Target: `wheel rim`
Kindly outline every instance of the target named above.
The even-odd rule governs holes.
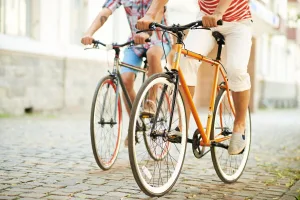
[[[171,188],[176,181],[180,172],[183,162],[185,154],[186,146],[186,134],[182,134],[182,139],[180,144],[176,144],[168,142],[169,147],[164,146],[160,149],[168,149],[167,154],[160,159],[154,159],[147,153],[148,155],[144,154],[140,152],[141,143],[136,145],[134,141],[131,141],[132,145],[134,162],[134,166],[131,167],[136,169],[137,175],[139,180],[143,186],[149,193],[158,195],[164,193]],[[140,108],[145,97],[147,92],[153,85],[158,84],[166,84],[171,87],[171,83],[164,78],[156,78],[145,88],[136,108]],[[177,108],[181,113],[185,113],[183,104],[177,96],[176,104],[178,105]],[[134,136],[135,134],[136,122],[139,116],[139,111],[137,111],[133,118],[134,122],[132,128]],[[186,133],[186,126],[185,115],[181,117],[182,123],[182,133]],[[178,159],[174,159],[173,155],[178,155]],[[176,127],[176,125],[172,125],[172,129]],[[145,156],[145,161],[141,157]],[[174,119],[173,124],[177,122]],[[174,164],[175,160],[178,163]],[[159,129],[158,125],[156,129]],[[170,161],[173,162],[171,165]],[[176,112],[175,110],[174,116]]]
[[[223,148],[217,147],[212,147],[214,151],[212,151],[215,155],[215,159],[217,167],[219,170],[221,176],[227,181],[233,181],[237,180],[242,173],[246,165],[250,148],[251,136],[251,125],[249,115],[249,111],[247,111],[246,124],[245,134],[246,146],[243,153],[238,155],[229,155],[228,150]],[[219,134],[222,130],[227,129],[232,133],[233,127],[234,117],[229,106],[227,98],[227,93],[225,90],[219,102],[216,113],[214,125],[214,130],[215,136]],[[222,143],[229,145],[229,140],[227,140]],[[223,136],[219,136],[219,138]]]
[[[164,158],[167,154],[171,146],[169,141],[165,142],[161,141],[157,141],[149,140],[149,133],[147,136],[145,133],[144,137],[145,143],[147,146],[148,151],[151,157],[156,160],[160,160]],[[162,107],[162,114],[163,116],[167,116],[166,112],[170,112],[171,108],[171,103],[169,95],[166,93],[164,96],[165,99],[164,99],[163,103],[165,103]],[[155,146],[160,145],[161,146],[164,142],[165,144],[163,150],[159,151],[156,150]],[[146,120],[143,120],[147,127],[147,124],[151,124],[152,123]],[[159,87],[159,90],[158,95],[160,95],[162,91],[162,87]],[[158,104],[158,100],[156,103]],[[154,141],[154,145],[153,143]],[[155,151],[152,151],[153,150]]]
[[[116,122],[117,124],[112,125],[108,124],[102,125],[98,122],[114,122],[114,110],[115,104],[116,86],[112,79],[107,79],[103,82],[99,88],[98,93],[95,100],[96,101],[95,106],[93,118],[94,141],[95,149],[97,156],[98,160],[103,168],[108,169],[112,166],[115,161],[116,160],[120,144],[121,134],[121,117],[122,117],[121,113],[122,111],[120,98],[118,98]],[[100,119],[100,113],[103,106],[103,102],[104,96],[107,96],[106,103],[105,105],[102,119]]]

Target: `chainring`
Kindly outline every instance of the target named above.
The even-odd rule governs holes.
[[[199,159],[200,158],[204,155],[204,153],[205,147],[201,147],[200,144],[201,139],[201,135],[198,129],[197,128],[193,135],[192,150],[195,157]]]

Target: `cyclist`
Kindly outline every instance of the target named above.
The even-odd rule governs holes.
[[[170,50],[170,39],[168,34],[161,35],[163,33],[156,31],[151,37],[151,42],[145,43],[145,40],[151,36],[147,33],[135,34],[138,30],[135,26],[138,19],[142,18],[150,6],[152,0],[106,0],[101,11],[99,13],[81,40],[81,43],[85,45],[90,45],[93,41],[93,35],[98,29],[102,27],[112,13],[123,4],[131,31],[131,34],[129,40],[134,40],[136,44],[144,44],[141,46],[134,46],[126,48],[124,52],[124,58],[123,62],[132,65],[137,66],[141,66],[142,62],[142,57],[146,55],[149,68],[147,74],[149,76],[153,74],[162,72],[161,59],[164,55],[164,51],[167,55]],[[130,98],[133,103],[136,96],[134,89],[134,81],[137,73],[135,70],[124,67],[121,67],[120,71],[122,79],[128,92]],[[163,24],[166,24],[166,19],[164,14],[165,10],[163,6],[156,15],[154,20]],[[153,107],[154,102],[149,101],[147,103],[149,107]],[[146,109],[145,107],[145,112],[153,112],[152,109]],[[126,109],[129,115],[130,111],[127,104]],[[125,146],[127,146],[127,137],[125,141]]]
[[[213,31],[219,31],[225,38],[226,45],[225,46],[226,51],[225,62],[230,88],[233,92],[232,95],[236,112],[232,136],[230,142],[228,152],[231,156],[242,152],[246,144],[244,136],[246,114],[250,97],[250,87],[251,89],[250,77],[247,71],[247,67],[249,60],[252,42],[251,23],[252,23],[248,0],[198,0],[198,4],[200,9],[198,16],[198,20],[202,19],[203,25],[205,27],[212,28]],[[202,30],[198,30],[196,31],[190,31],[185,42],[186,48],[201,54],[206,55],[212,50],[215,44],[215,40],[210,31]],[[184,74],[192,96],[193,96],[197,80],[198,61],[182,56],[180,64],[181,69]],[[161,9],[169,0],[153,0],[152,4],[143,18],[138,21],[137,28],[141,30],[149,28],[149,24],[155,20],[157,10]],[[217,26],[217,21],[221,19],[224,21],[223,26]],[[190,111],[189,106],[186,106],[188,120],[189,122]],[[178,129],[176,134],[179,135],[181,134]],[[184,97],[184,101],[186,102],[186,97]]]

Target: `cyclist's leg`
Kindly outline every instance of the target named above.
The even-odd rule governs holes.
[[[134,90],[134,82],[136,75],[137,71],[130,69],[126,67],[121,67],[120,71],[122,80],[123,80],[124,84],[129,96],[132,104],[136,96],[136,94]],[[124,52],[124,57],[123,62],[132,65],[137,66],[141,66],[142,62],[142,58],[141,58],[134,53],[133,49],[129,47],[130,48],[126,48]],[[130,109],[125,100],[125,104],[126,108],[128,114],[130,114]],[[123,92],[123,99],[125,99],[124,94]]]
[[[224,33],[226,44],[225,46],[226,50],[226,63],[227,73],[229,81],[229,85],[232,91],[232,95],[236,112],[234,124],[232,140],[231,141],[229,151],[230,154],[237,154],[241,152],[246,144],[243,138],[243,136],[245,129],[245,125],[246,115],[249,103],[250,95],[250,87],[251,89],[250,77],[247,71],[248,62],[250,57],[251,48],[252,42],[251,40],[252,36],[251,32],[250,19],[248,24],[240,23],[236,22],[229,25],[223,24],[226,25],[220,29],[225,32]]]
[[[215,44],[215,40],[212,35],[211,31],[203,30],[193,30],[191,31],[190,31],[185,41],[185,45],[186,49],[199,53],[203,55],[208,55],[209,53],[213,48]],[[199,61],[185,56],[181,55],[180,63],[180,67],[185,79],[192,97],[194,96],[195,87],[197,84],[197,76],[198,68],[200,65]],[[189,124],[190,115],[191,111],[189,105],[187,105],[187,96],[184,94],[183,89],[180,84],[179,88],[181,91],[182,96],[185,104],[187,120],[187,124]]]
[[[161,64],[161,60],[164,56],[164,49],[167,56],[170,50],[170,46],[166,44],[165,43],[162,47],[161,43],[160,45],[154,45],[150,47],[147,51],[146,56],[147,54],[147,59],[149,67],[148,72],[148,76],[150,76],[156,73],[160,73],[163,71],[162,68]]]
[[[149,78],[152,75],[157,73],[161,73],[163,70],[161,64],[161,59],[162,59],[166,56],[167,56],[170,51],[171,48],[169,44],[163,44],[159,43],[156,45],[154,45],[150,47],[147,51],[146,56],[147,54],[148,67],[148,72],[147,74]],[[145,104],[145,110],[155,112],[155,105],[154,101],[156,97],[156,89],[154,86],[153,90],[151,90],[148,98],[149,102]]]

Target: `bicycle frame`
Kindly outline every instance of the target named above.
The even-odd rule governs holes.
[[[212,119],[212,115],[214,108],[214,104],[216,97],[218,89],[218,85],[219,73],[220,72],[223,79],[225,83],[225,87],[227,91],[227,97],[229,101],[230,106],[235,116],[234,108],[229,94],[229,89],[225,70],[222,67],[219,60],[214,60],[210,58],[182,48],[184,46],[180,43],[175,44],[176,51],[172,65],[171,70],[174,71],[178,71],[179,78],[183,91],[186,96],[193,116],[195,120],[197,126],[202,138],[202,140],[200,143],[201,146],[211,146],[211,143],[214,142],[218,143],[230,138],[230,136],[226,136],[222,138],[214,140],[210,140],[209,138],[211,130]],[[213,84],[208,112],[208,115],[206,127],[206,132],[203,127],[192,98],[191,93],[190,93],[183,74],[180,68],[179,63],[181,54],[188,56],[194,59],[208,63],[215,67],[213,80]]]
[[[118,86],[118,81],[120,84],[125,97],[125,100],[131,111],[132,107],[132,103],[128,94],[127,90],[123,81],[121,77],[120,70],[120,66],[129,67],[127,68],[133,69],[139,72],[142,72],[143,74],[143,82],[144,82],[147,70],[147,60],[144,61],[144,65],[143,68],[127,64],[128,63],[120,62],[119,54],[120,56],[120,48],[116,48],[114,49],[115,51],[114,64],[112,73],[110,73],[110,76],[112,76],[114,81],[116,81],[116,85]],[[114,121],[116,121],[117,111],[118,98],[119,94],[119,87],[117,87],[116,92],[115,108],[114,115]],[[106,95],[104,101],[104,108],[106,100]],[[102,113],[100,116],[102,117]]]

